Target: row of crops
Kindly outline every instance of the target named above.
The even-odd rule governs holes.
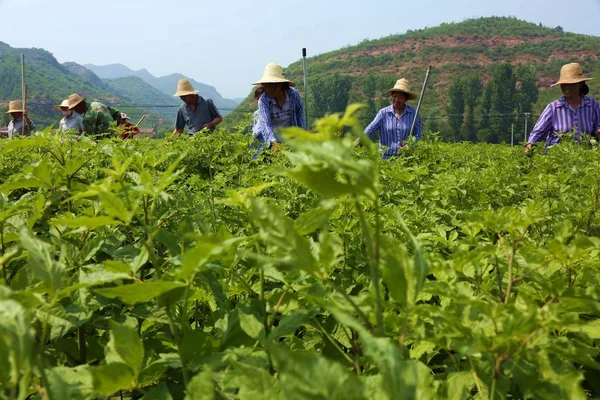
[[[600,395],[598,340],[600,336],[600,214],[600,165],[597,148],[565,144],[527,158],[520,148],[499,145],[445,144],[427,138],[392,161],[381,160],[376,147],[363,137],[361,148],[354,141],[363,134],[350,112],[320,120],[315,134],[291,128],[286,148],[276,153],[263,152],[254,160],[248,137],[236,132],[218,131],[211,135],[159,140],[76,140],[44,134],[0,143],[0,398],[13,399],[344,399],[428,399],[585,398]]]

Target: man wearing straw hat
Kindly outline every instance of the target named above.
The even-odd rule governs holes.
[[[68,110],[72,110],[82,116],[83,120],[83,133],[87,135],[97,136],[100,137],[109,135],[110,126],[113,119],[109,110],[105,105],[99,102],[88,102],[77,93],[73,93],[67,97]]]
[[[23,110],[20,100],[9,101],[9,108],[6,114],[11,114],[13,119],[9,122],[8,127],[8,137],[18,136],[22,134],[23,127],[23,123],[25,120],[25,136],[30,136],[32,129],[35,128],[35,124],[27,117],[27,112]]]
[[[294,83],[284,77],[283,68],[279,65],[273,62],[266,65],[261,79],[252,84],[264,87],[264,92],[258,100],[258,120],[252,129],[255,136],[260,142],[264,143],[269,147],[274,144],[283,140],[281,136],[276,132],[277,128],[281,128],[293,126],[300,127],[307,130],[303,105],[301,97],[297,89],[293,88]]]
[[[393,88],[387,90],[387,94],[391,96],[391,105],[380,110],[372,122],[365,128],[365,132],[373,141],[376,131],[380,133],[379,139],[380,145],[388,148],[383,157],[386,159],[397,154],[400,149],[405,147],[412,124],[415,118],[417,119],[414,131],[414,136],[417,141],[421,138],[422,132],[422,122],[420,117],[414,108],[405,103],[409,100],[417,99],[417,94],[411,90],[408,79],[402,78],[397,81]]]
[[[587,96],[589,88],[585,82],[592,79],[584,76],[581,65],[577,63],[565,64],[561,69],[559,80],[551,87],[559,85],[564,96],[549,104],[541,114],[530,135],[525,151],[527,153],[535,143],[546,139],[545,148],[561,142],[561,135],[573,131],[575,141],[580,142],[582,138],[582,133],[596,138],[600,133],[600,106],[596,100]]]
[[[204,99],[202,96],[198,95],[198,91],[194,89],[190,81],[186,78],[178,80],[177,90],[173,97],[179,97],[184,103],[179,108],[177,114],[174,134],[182,134],[186,126],[188,130],[188,134],[192,135],[204,129],[213,131],[218,124],[222,122],[223,119],[211,99]]]
[[[59,129],[63,132],[70,131],[74,131],[78,134],[82,133],[84,128],[83,121],[83,117],[75,112],[71,109],[69,109],[69,102],[67,98],[59,105],[55,105],[54,108],[58,110],[63,114],[63,118],[59,122]]]

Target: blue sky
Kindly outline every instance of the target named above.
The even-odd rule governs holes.
[[[366,38],[373,39],[413,29],[436,26],[444,22],[459,22],[465,19],[484,16],[511,16],[552,27],[560,25],[567,31],[600,36],[600,0],[580,0],[576,2],[563,0],[506,0],[502,1],[470,0],[416,0],[411,2],[387,0],[253,0],[197,1],[189,0],[109,0],[72,3],[43,0],[0,0],[0,40],[14,47],[35,47],[47,49],[61,62],[69,61],[98,64],[122,63],[133,69],[146,68],[156,76],[177,72],[214,86],[224,97],[241,97],[250,92],[252,82],[260,77],[265,64],[274,61],[285,66],[300,58],[302,47],[306,47],[310,56],[358,43]]]

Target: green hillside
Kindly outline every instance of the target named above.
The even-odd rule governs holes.
[[[505,62],[511,65],[515,75],[520,66],[533,66],[536,76],[536,85],[539,89],[538,99],[532,107],[534,117],[538,115],[546,104],[560,95],[560,88],[549,88],[557,79],[561,65],[570,62],[581,62],[586,75],[599,76],[600,38],[566,32],[560,27],[547,27],[513,18],[493,17],[466,20],[460,23],[450,23],[373,40],[365,40],[359,44],[308,58],[309,88],[309,109],[311,118],[320,116],[328,112],[341,111],[347,103],[358,102],[367,103],[368,107],[363,112],[362,122],[366,124],[372,119],[376,110],[389,103],[385,92],[397,79],[404,77],[410,80],[414,90],[420,91],[427,66],[433,67],[421,112],[427,130],[440,130],[450,139],[451,134],[448,122],[449,86],[455,78],[475,74],[484,86],[491,81],[496,67]],[[302,61],[298,60],[286,68],[286,76],[302,85]],[[474,121],[483,120],[489,111],[484,108],[483,91],[476,104]],[[252,109],[255,105],[249,97],[239,105],[238,110]],[[600,96],[600,85],[592,81],[590,87],[592,96]],[[243,112],[233,113],[228,123],[233,124],[242,118]],[[517,116],[513,122],[520,128],[522,120]],[[339,89],[344,87],[350,87],[347,91]]]
[[[8,44],[0,42],[0,113],[0,125],[8,123],[9,117],[4,114],[9,101],[21,98],[21,54],[24,54],[26,66],[26,81],[28,88],[27,107],[31,117],[39,128],[57,123],[61,116],[52,106],[58,104],[70,94],[75,92],[90,100],[97,100],[109,105],[118,107],[119,104],[136,104],[123,93],[116,93],[105,83],[92,73],[73,63],[61,64],[46,50],[34,48],[30,49],[11,48]],[[139,107],[125,111],[135,119],[149,111],[144,108]],[[148,123],[152,124],[162,118],[154,115],[149,118]]]

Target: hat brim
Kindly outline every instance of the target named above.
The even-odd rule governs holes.
[[[199,92],[198,90],[194,90],[192,91],[180,91],[176,92],[173,96],[175,97],[179,97],[183,96],[190,95],[198,94]]]
[[[23,112],[23,110],[10,110],[10,109],[6,112],[5,113],[5,114],[9,114],[17,112]]]
[[[577,78],[575,79],[568,79],[560,80],[557,82],[551,85],[551,87],[554,87],[561,84],[572,84],[589,81],[589,80],[593,80],[595,78]]]
[[[267,83],[288,83],[291,87],[296,86],[294,82],[291,81],[286,79],[276,78],[264,78],[264,77],[257,81],[251,84],[254,85],[261,85]]]
[[[417,98],[417,94],[413,92],[402,90],[392,88],[386,91],[387,94],[390,95],[394,92],[404,93],[404,94],[408,95],[407,101],[408,100],[413,100]]]
[[[62,110],[63,107],[67,109],[68,110],[70,110],[69,106],[55,105],[52,107],[59,111],[63,111]]]

